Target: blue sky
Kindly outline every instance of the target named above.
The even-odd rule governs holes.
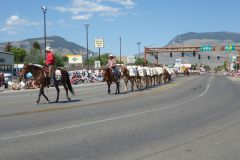
[[[143,52],[144,46],[156,46],[161,47],[167,44],[173,38],[177,35],[187,32],[215,32],[219,31],[240,32],[240,13],[239,8],[240,4],[240,0],[6,0],[0,0],[1,4],[0,25],[0,42],[21,40],[29,38],[43,37],[43,13],[40,6],[47,5],[47,36],[59,35],[68,40],[86,47],[86,32],[84,24],[89,22],[89,49],[97,52],[99,50],[94,47],[94,38],[104,37],[105,43],[105,48],[100,52],[109,52],[119,55],[119,36],[122,36],[122,55],[132,55],[138,53],[137,42],[141,42],[141,51]]]

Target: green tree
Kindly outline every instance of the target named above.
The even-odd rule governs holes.
[[[37,50],[41,50],[40,44],[39,44],[36,40],[33,44],[32,48]]]
[[[62,58],[65,64],[66,63],[68,62],[68,57],[65,55],[63,56],[62,57]]]
[[[64,67],[65,65],[65,64],[61,55],[59,54],[55,54],[55,67]]]
[[[11,51],[13,47],[9,41],[5,46],[4,51],[7,52],[11,52]]]
[[[24,59],[26,55],[26,50],[22,48],[19,48],[15,47],[11,49],[11,51],[14,55],[14,62],[17,63],[23,63],[24,61]]]
[[[226,72],[227,69],[227,61],[224,61],[223,67]]]
[[[24,60],[26,63],[40,64],[43,65],[44,63],[43,64],[44,60],[44,55],[42,55],[39,49],[32,48],[30,51],[31,52],[28,52]]]
[[[105,66],[108,62],[108,55],[110,54],[106,53],[104,55],[103,53],[100,57],[101,66]],[[95,61],[98,61],[99,59],[99,57],[97,56],[93,57],[90,57],[87,62],[87,59],[84,64],[85,65],[87,65],[89,61],[89,67],[90,66],[92,66],[93,68]]]
[[[144,64],[144,59],[142,58],[137,58],[135,64],[136,65],[144,65],[145,63]],[[148,60],[146,63],[147,64],[149,64]]]

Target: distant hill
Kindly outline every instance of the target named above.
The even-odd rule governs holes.
[[[189,32],[177,36],[170,41],[166,46],[170,47],[170,46],[174,47],[175,46],[199,46],[208,44],[215,45],[222,45],[231,44],[240,45],[240,33],[228,32],[207,32],[201,33]],[[174,53],[172,58],[170,58],[169,53],[165,53],[159,54],[159,56],[158,60],[160,64],[166,64],[175,63],[175,59],[177,58],[181,58],[182,59],[184,63],[199,64],[205,64],[214,67],[221,65],[223,65],[224,61],[231,61],[231,57],[234,56],[238,56],[238,52],[237,52],[215,51],[217,52],[198,52],[196,57],[193,57],[192,53],[185,53],[185,57],[181,57],[181,53]],[[149,61],[155,63],[156,61],[153,56],[149,55],[147,55],[148,62]],[[201,56],[201,60],[197,59],[199,53]],[[217,55],[221,57],[219,61],[217,58]],[[209,55],[211,58],[209,61],[208,58]],[[143,54],[140,55],[143,57]]]
[[[207,32],[201,33],[189,32],[177,36],[170,41],[167,45],[168,46],[177,46],[188,45],[193,46],[205,44],[210,44],[214,45],[223,44],[227,44],[231,43],[238,44],[240,43],[240,33],[228,32]]]
[[[63,38],[59,36],[50,36],[52,37],[47,37],[47,45],[48,45],[53,49],[55,53],[64,54],[70,54],[70,53],[74,54],[78,54],[82,52],[84,55],[85,57],[86,55],[86,48],[75,43],[68,41]],[[42,37],[38,38],[34,38],[26,39],[21,41],[9,42],[14,46],[24,48],[27,50],[30,50],[34,42],[38,42],[40,44],[41,48],[44,48],[44,38]],[[3,50],[7,42],[3,42],[5,43],[0,43],[0,50]],[[94,55],[95,55],[95,53],[89,50],[89,56]]]

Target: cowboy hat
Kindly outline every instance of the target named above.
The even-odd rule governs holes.
[[[46,51],[51,51],[52,50],[51,47],[47,46],[46,49]]]
[[[108,58],[109,57],[114,57],[114,55],[113,54],[109,54]]]

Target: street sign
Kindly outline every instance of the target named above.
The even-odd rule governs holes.
[[[136,60],[134,56],[127,56],[127,63],[130,64],[134,64]]]
[[[99,61],[95,61],[95,69],[97,69],[101,68],[101,62]]]
[[[102,38],[95,38],[95,48],[104,48],[104,39]]]

